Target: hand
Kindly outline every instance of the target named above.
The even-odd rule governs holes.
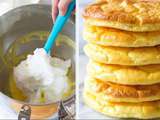
[[[72,0],[53,0],[52,13],[52,17],[54,22],[55,21],[58,14],[58,13],[63,16],[63,14],[64,16],[66,12],[69,5]]]

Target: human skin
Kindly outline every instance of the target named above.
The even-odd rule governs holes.
[[[52,2],[52,15],[53,21],[55,21],[58,14],[58,13],[63,16],[63,14],[64,16],[66,12],[69,5],[72,0],[52,0],[53,4]]]

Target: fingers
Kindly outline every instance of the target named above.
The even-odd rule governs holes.
[[[55,21],[58,14],[58,6],[59,0],[51,0],[53,1],[52,6],[53,4],[52,9],[52,17],[53,21]]]
[[[58,13],[63,16],[64,15],[65,15],[69,5],[72,0],[53,0],[52,14],[53,21],[55,21],[58,14]]]
[[[58,5],[59,10],[59,14],[63,16],[63,14],[64,16],[66,12],[69,4],[70,4],[71,0],[60,0],[59,4]]]

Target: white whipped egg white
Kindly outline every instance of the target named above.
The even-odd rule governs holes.
[[[54,57],[52,57],[48,54],[46,52],[43,48],[37,48],[34,52],[34,54],[32,55],[28,55],[26,60],[22,61],[18,66],[14,68],[14,73],[16,84],[19,89],[23,91],[28,98],[28,101],[31,103],[42,103],[55,102],[61,99],[62,99],[63,95],[69,88],[68,82],[68,78],[67,74],[69,69],[71,66],[71,60],[64,60]]]

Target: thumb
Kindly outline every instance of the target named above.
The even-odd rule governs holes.
[[[63,16],[66,14],[69,4],[70,4],[71,0],[61,0],[58,5],[59,10],[59,14]]]

